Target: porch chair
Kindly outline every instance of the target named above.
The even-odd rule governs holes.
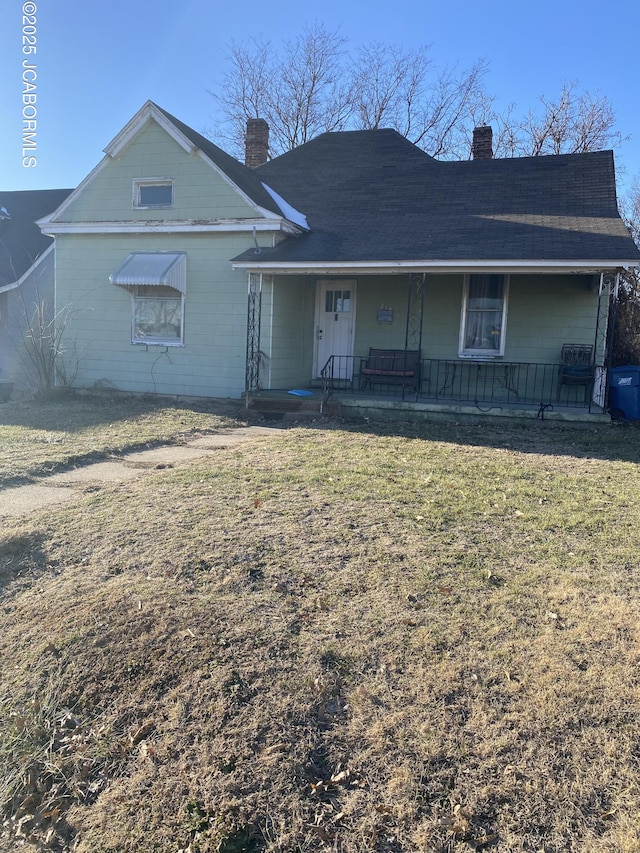
[[[562,385],[583,385],[585,390],[585,404],[589,403],[594,384],[595,372],[592,358],[593,346],[581,344],[563,344],[561,351],[561,361],[558,372],[557,395],[557,400],[559,404]]]

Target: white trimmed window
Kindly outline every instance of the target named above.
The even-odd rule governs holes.
[[[491,358],[504,356],[509,277],[501,274],[487,273],[489,274],[472,274],[465,277],[459,341],[459,357],[474,358]]]
[[[133,186],[133,207],[137,209],[160,208],[169,208],[173,207],[173,179],[146,179],[144,180],[135,180]]]
[[[171,287],[158,286],[144,286],[136,288],[132,296],[132,343],[178,345],[183,343],[183,298],[181,294]]]
[[[110,277],[110,282],[131,292],[132,314],[131,339],[134,344],[181,346],[184,342],[184,303],[186,291],[186,254],[181,252],[134,252],[129,255],[121,265]]]

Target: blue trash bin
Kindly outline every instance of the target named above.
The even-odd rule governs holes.
[[[629,365],[612,368],[610,379],[609,408],[612,412],[620,411],[626,420],[640,420],[640,366]]]

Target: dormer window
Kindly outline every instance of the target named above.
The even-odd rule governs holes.
[[[160,208],[171,208],[173,205],[173,179],[147,179],[134,181],[133,192],[133,206],[137,209]]]

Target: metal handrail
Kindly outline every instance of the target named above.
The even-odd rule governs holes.
[[[443,359],[421,359],[420,385],[405,396],[405,386],[398,382],[386,381],[382,378],[361,377],[361,366],[366,357],[333,355],[327,361],[321,372],[324,399],[328,399],[334,391],[340,390],[359,395],[393,397],[428,402],[468,403],[481,407],[499,406],[505,404],[551,408],[556,407],[589,410],[604,408],[604,399],[596,405],[591,395],[587,401],[583,387],[566,385],[560,382],[560,363],[510,362],[501,360]],[[351,380],[345,380],[344,376],[351,376]]]

